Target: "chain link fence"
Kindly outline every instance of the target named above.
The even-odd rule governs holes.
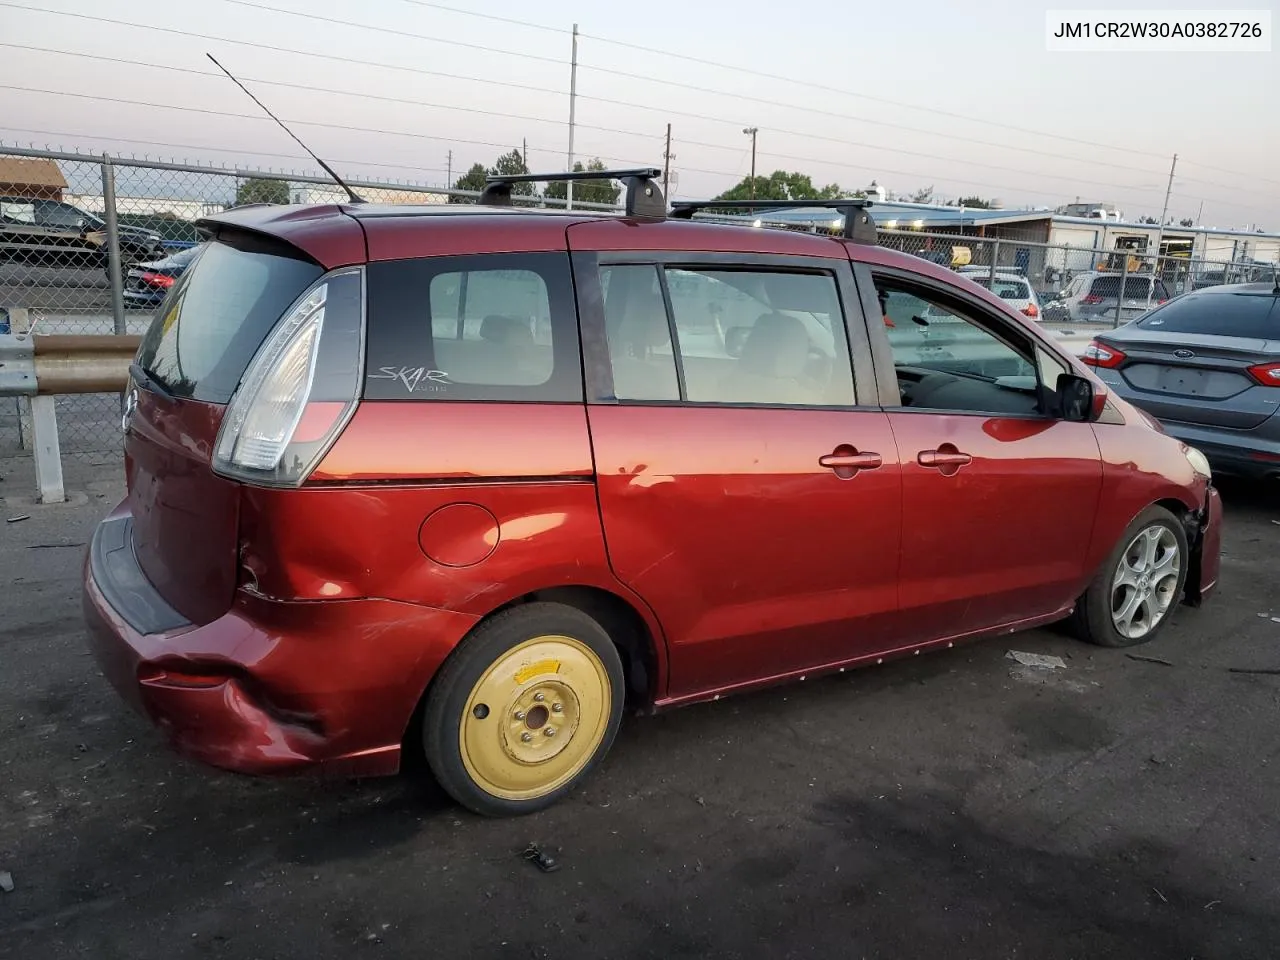
[[[347,194],[326,178],[276,172],[199,166],[0,147],[0,333],[94,334],[141,333],[200,240],[194,223],[201,217],[249,203],[343,203]],[[1013,228],[1000,237],[970,235],[976,227],[940,232],[880,226],[878,243],[935,262],[982,283],[1049,327],[1079,331],[1125,323],[1165,298],[1211,285],[1271,279],[1276,265],[1151,255],[1144,251],[1108,250],[1022,240]],[[119,396],[109,394],[59,397],[56,403],[63,456],[88,459],[120,457]],[[350,183],[367,202],[387,204],[475,203],[478,193],[421,185],[359,180]],[[30,451],[30,421],[25,398],[0,397],[0,458]],[[841,227],[837,220],[789,221],[772,213],[707,217],[711,219],[836,235]],[[565,200],[517,193],[513,202],[562,207]],[[574,208],[617,211],[616,205],[575,201]]]

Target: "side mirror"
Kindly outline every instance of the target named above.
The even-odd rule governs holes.
[[[1073,374],[1065,373],[1058,376],[1057,391],[1060,413],[1063,419],[1070,422],[1092,422],[1095,418],[1095,388],[1093,383],[1087,379]]]

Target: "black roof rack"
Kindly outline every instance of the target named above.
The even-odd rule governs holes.
[[[673,204],[670,216],[675,219],[691,219],[696,212],[708,210],[770,210],[804,208],[824,208],[838,211],[844,220],[842,237],[856,242],[876,244],[877,240],[876,224],[867,210],[872,204],[872,200],[857,198],[842,198],[833,200],[727,200],[683,201]]]
[[[654,181],[663,174],[660,168],[638,168],[618,170],[589,170],[543,174],[492,175],[487,178],[485,187],[478,200],[480,205],[512,206],[512,185],[517,183],[609,180],[614,179],[622,181],[625,186],[625,212],[627,216],[658,219],[666,219],[666,202],[660,187]]]

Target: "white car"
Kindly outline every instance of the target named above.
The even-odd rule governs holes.
[[[1029,281],[1022,275],[1006,272],[996,272],[993,285],[990,267],[968,266],[958,271],[960,275],[990,290],[997,296],[1030,318],[1039,320],[1041,313],[1041,308],[1035,292]]]

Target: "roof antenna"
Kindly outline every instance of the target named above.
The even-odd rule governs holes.
[[[277,117],[211,54],[206,53],[207,57],[247,95],[321,166],[326,173],[346,192],[352,204],[363,204],[367,202],[352,190],[337,174],[328,164],[317,155],[304,143]]]

